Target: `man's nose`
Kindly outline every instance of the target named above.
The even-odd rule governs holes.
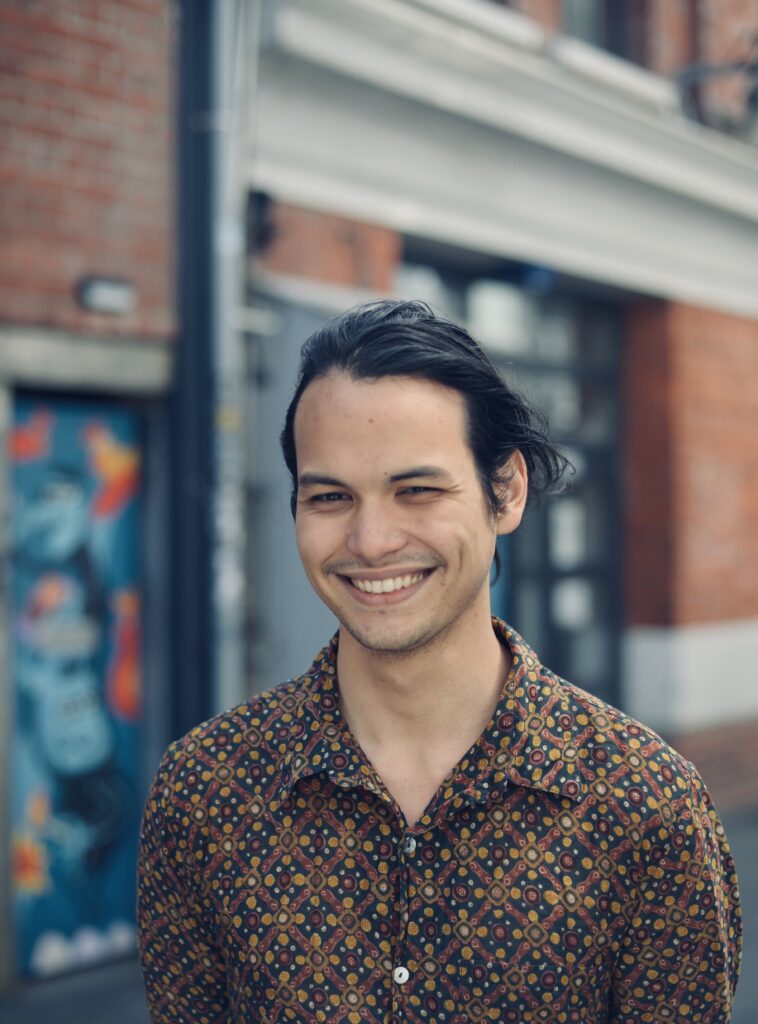
[[[383,558],[403,548],[407,538],[396,518],[383,502],[362,501],[354,511],[351,520],[347,545],[352,554],[367,562],[378,562]]]

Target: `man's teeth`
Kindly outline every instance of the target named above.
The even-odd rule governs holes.
[[[366,580],[351,578],[352,584],[358,589],[366,593],[388,593],[406,588],[419,581],[424,577],[424,572],[414,574],[380,580]]]

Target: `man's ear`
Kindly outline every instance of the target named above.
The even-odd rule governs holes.
[[[513,532],[520,524],[526,503],[528,491],[528,473],[524,457],[520,451],[516,450],[504,465],[500,474],[501,483],[495,486],[502,503],[502,508],[496,518],[496,526],[498,535],[504,535]]]

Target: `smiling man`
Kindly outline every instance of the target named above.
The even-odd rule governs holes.
[[[341,625],[306,673],[200,726],[167,750],[145,810],[140,861],[140,941],[153,1021],[242,1022],[512,1022],[516,1024],[671,1024],[685,1020],[707,1024],[729,1021],[739,965],[740,919],[734,867],[724,833],[696,770],[653,732],[550,672],[513,628],[491,617],[489,584],[497,537],[518,528],[529,496],[557,486],[566,465],[531,410],[504,381],[465,330],[435,315],[423,304],[386,301],[350,311],[309,338],[282,435],[299,551],[311,584]]]

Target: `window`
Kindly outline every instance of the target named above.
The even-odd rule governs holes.
[[[563,29],[567,34],[639,64],[646,64],[646,46],[647,0],[563,0]]]
[[[439,311],[466,323],[497,365],[548,417],[551,436],[576,468],[564,492],[529,512],[517,533],[498,542],[503,572],[493,589],[493,608],[520,631],[549,667],[580,686],[613,703],[618,701],[620,616],[618,366],[620,339],[618,303],[593,297],[547,273],[409,239],[396,290],[404,297],[426,299]]]

